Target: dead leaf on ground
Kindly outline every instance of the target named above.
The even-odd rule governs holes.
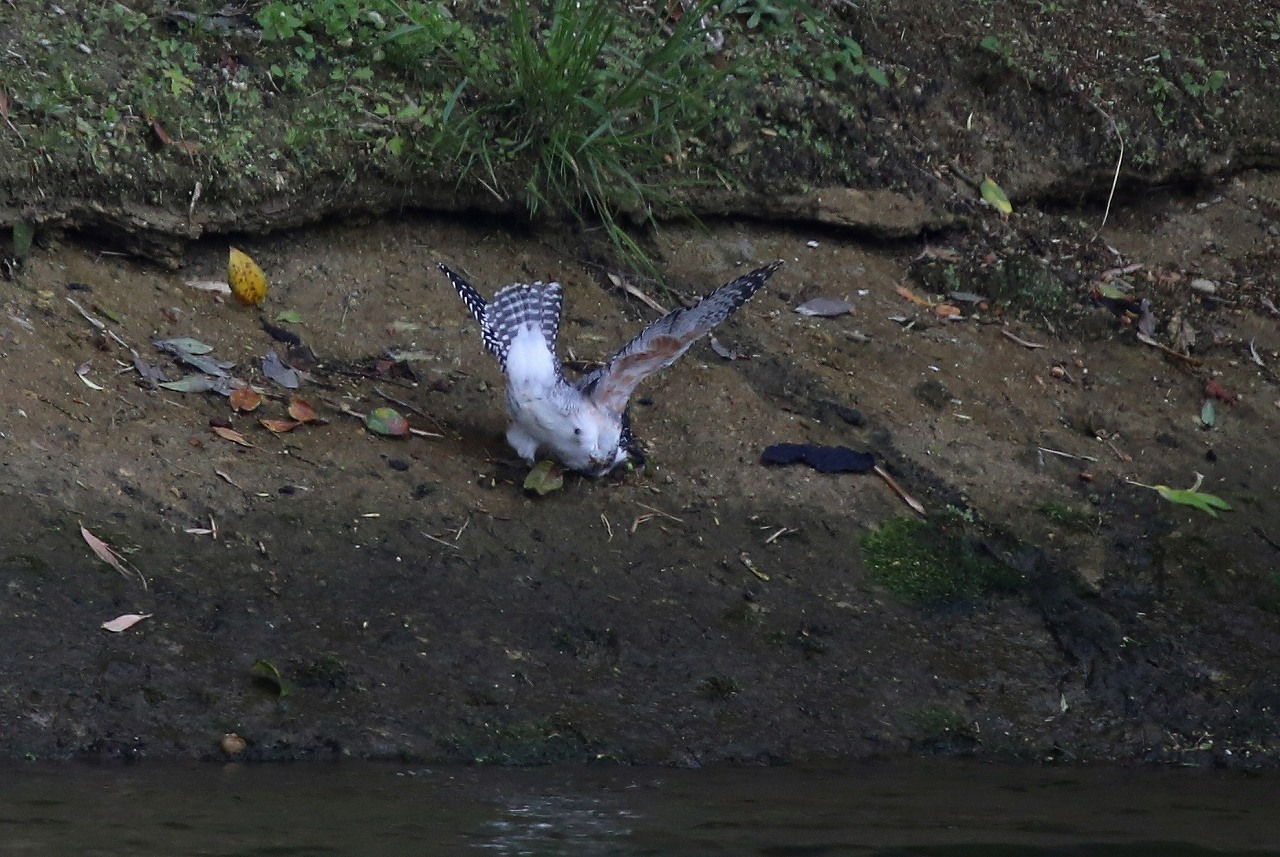
[[[264,300],[268,291],[268,281],[263,271],[251,257],[237,248],[231,247],[229,251],[228,266],[228,281],[231,293],[240,304],[247,306],[256,306]]]
[[[259,420],[260,424],[275,433],[286,433],[303,424],[301,421],[272,418],[263,418]]]
[[[712,335],[708,339],[713,352],[722,358],[728,360],[734,360],[738,359],[740,355],[736,350],[729,348],[720,343],[716,336]]]
[[[308,402],[300,398],[292,398],[289,403],[288,408],[288,412],[291,417],[301,423],[312,423],[322,425],[326,425],[328,421],[318,416],[312,405]]]
[[[250,442],[241,434],[237,431],[223,426],[213,426],[212,429],[217,435],[229,441],[246,448],[254,449],[256,446]]]
[[[145,578],[139,571],[126,568],[124,559],[102,540],[93,534],[81,524],[80,530],[83,538],[98,558],[115,568],[123,577],[130,578],[136,575],[142,583],[145,589],[147,585]]]
[[[87,376],[92,367],[91,361],[86,361],[76,368],[76,376],[87,386],[91,389],[99,391],[104,390],[104,387],[90,380]]]
[[[365,419],[366,427],[376,434],[391,437],[401,437],[409,434],[409,426],[407,420],[395,409],[388,407],[380,407],[371,411]]]
[[[262,396],[250,387],[245,387],[233,390],[229,397],[229,402],[232,408],[240,412],[249,412],[258,408],[261,404],[262,400]]]
[[[82,525],[80,529],[83,537],[86,542],[100,559],[109,564],[126,577],[130,576],[124,567],[121,560],[107,544],[89,531]]]
[[[210,280],[190,280],[183,282],[186,286],[200,290],[206,291],[221,295],[231,295],[231,290],[230,286],[226,281]]]
[[[961,315],[961,310],[957,307],[950,304],[943,303],[934,306],[933,311],[938,317],[945,318],[957,317]]]
[[[851,313],[854,306],[846,300],[823,297],[817,297],[794,308],[795,313],[807,316],[834,317]]]
[[[895,286],[895,291],[901,296],[917,306],[927,308],[932,306],[931,302],[926,299],[921,297],[908,287],[903,285]]]
[[[274,350],[267,352],[262,361],[262,372],[270,380],[287,389],[295,389],[300,385],[301,376],[298,371],[286,365]]]
[[[143,117],[149,124],[151,128],[162,145],[167,146],[172,145],[174,141],[170,134],[165,130],[161,124],[155,117],[148,113],[144,113]]]
[[[114,633],[120,633],[130,628],[139,622],[150,617],[154,614],[149,613],[147,614],[124,614],[113,619],[105,622],[100,626],[102,629]]]
[[[1210,397],[1222,401],[1225,405],[1233,406],[1238,403],[1238,397],[1228,391],[1214,379],[1207,379],[1205,383],[1205,394]]]
[[[537,463],[530,471],[523,483],[524,490],[533,492],[540,496],[544,496],[563,487],[564,481],[564,468],[551,461],[545,460]]]

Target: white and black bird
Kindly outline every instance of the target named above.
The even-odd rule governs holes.
[[[637,385],[648,376],[672,364],[698,340],[743,306],[784,263],[777,261],[742,276],[708,294],[694,307],[677,309],[657,319],[601,366],[570,383],[555,350],[564,295],[560,283],[511,284],[500,289],[490,303],[448,266],[439,265],[480,325],[485,346],[498,360],[507,380],[506,400],[511,423],[505,437],[520,457],[533,464],[540,450],[574,471],[600,477],[639,453],[630,430],[628,402]]]

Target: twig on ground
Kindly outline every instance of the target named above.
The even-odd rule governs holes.
[[[1119,146],[1119,152],[1111,186],[1103,218],[1095,235],[1099,234],[1106,224],[1114,197],[1123,160],[1125,149],[1124,141],[1115,120],[1098,105],[1092,101],[1088,101],[1109,123],[1118,140]]]
[[[874,472],[884,480],[885,482],[905,503],[922,517],[928,516],[922,503],[908,493],[879,465],[874,465]]]
[[[1044,344],[1034,343],[1021,338],[1005,328],[1001,328],[1001,332],[1005,337],[1018,344],[1029,349],[1039,349],[1048,347]]]
[[[1062,451],[1044,447],[1037,447],[1038,451],[1049,454],[1069,459],[1090,461],[1096,463],[1099,459],[1095,457],[1073,454]]]

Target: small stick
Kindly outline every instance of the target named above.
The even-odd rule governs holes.
[[[686,523],[682,519],[665,512],[661,510],[638,501],[635,501],[637,505],[649,510],[661,516],[682,524]]]
[[[613,534],[611,524],[606,516],[602,511],[600,518],[606,529],[608,536],[608,540],[612,542]]]
[[[1041,452],[1076,460],[1084,460],[1096,463],[1099,459],[1095,457],[1081,455],[1077,455],[1049,448],[1041,447],[1036,448]]]
[[[1115,454],[1118,459],[1127,463],[1133,461],[1132,457],[1118,449],[1112,441],[1108,440],[1105,442]]]
[[[1026,340],[1014,334],[1006,328],[1002,328],[1001,333],[1007,338],[1020,345],[1029,349],[1037,349],[1046,348],[1047,346],[1043,344],[1034,343]]]
[[[437,537],[425,532],[421,532],[422,535],[428,539],[451,549],[460,550],[456,545]]]
[[[874,466],[874,472],[883,479],[890,488],[911,508],[923,517],[928,517],[923,504],[899,486],[897,482],[878,464]]]
[[[772,543],[781,536],[787,534],[796,532],[798,531],[786,527],[782,527],[766,539],[764,543],[767,545]]]
[[[409,403],[393,397],[382,391],[379,387],[375,385],[372,390],[387,401],[406,409],[419,416],[428,417],[427,414],[415,406]]]
[[[1190,357],[1167,347],[1145,334],[1139,331],[1136,335],[1138,340],[1143,343],[1154,347],[1168,355],[1183,361],[1192,366],[1197,367],[1201,366],[1203,361]]]
[[[1105,227],[1114,197],[1123,160],[1125,149],[1124,140],[1114,119],[1098,105],[1091,100],[1087,102],[1106,118],[1117,138],[1119,145],[1119,152],[1107,203],[1104,211],[1104,215],[1097,234]]]

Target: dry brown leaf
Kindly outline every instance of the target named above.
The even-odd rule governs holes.
[[[260,424],[275,433],[283,433],[288,432],[302,424],[303,421],[268,418],[263,418],[259,420]]]
[[[290,400],[288,407],[288,413],[293,419],[303,423],[324,423],[326,421],[319,417],[315,411],[312,405],[305,400],[298,398],[294,398]]]
[[[221,426],[213,426],[214,433],[223,438],[234,443],[247,448],[256,448],[253,444],[248,441],[243,435],[233,429],[228,428]]]
[[[104,630],[114,633],[121,633],[141,621],[154,615],[149,613],[147,614],[124,614],[113,619],[103,623],[100,627]]]
[[[232,408],[240,412],[248,412],[257,409],[260,405],[262,401],[262,396],[250,387],[244,387],[232,391],[229,397],[229,402]]]
[[[82,525],[80,529],[83,538],[97,556],[103,561],[110,565],[126,577],[131,577],[130,573],[126,570],[117,554],[103,541],[94,535]]]
[[[173,144],[173,140],[171,136],[163,127],[160,122],[148,113],[144,113],[144,117],[147,121],[162,145],[168,146]]]
[[[934,306],[933,310],[936,315],[943,318],[949,318],[961,315],[961,310],[957,307],[950,304],[943,303]]]
[[[231,295],[231,290],[230,286],[226,281],[210,280],[188,280],[183,283],[189,287],[222,295]]]
[[[917,295],[907,286],[900,285],[895,287],[895,291],[902,297],[916,305],[922,307],[930,307],[931,303],[927,300]]]

